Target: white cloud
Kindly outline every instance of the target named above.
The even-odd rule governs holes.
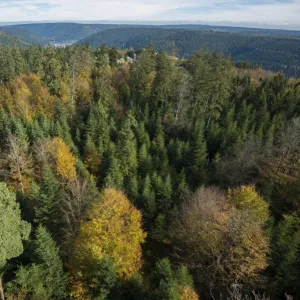
[[[181,20],[211,22],[252,22],[286,24],[300,24],[299,16],[300,10],[300,0],[232,0],[122,0],[26,0],[0,0],[0,21],[5,22],[16,21],[67,20],[144,20],[169,21]]]

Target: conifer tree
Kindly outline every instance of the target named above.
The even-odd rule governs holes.
[[[33,246],[34,251],[31,258],[31,264],[27,266],[21,266],[16,273],[16,277],[11,284],[13,285],[13,290],[25,290],[28,296],[34,299],[43,299],[47,300],[54,299],[64,299],[66,290],[66,277],[63,270],[63,265],[59,255],[58,248],[51,236],[45,228],[41,226],[39,226],[36,232],[36,237]]]
[[[30,224],[26,222],[21,219],[21,213],[19,205],[16,201],[16,197],[14,193],[10,192],[8,188],[5,183],[0,183],[0,246],[1,250],[0,259],[0,299],[4,300],[4,293],[2,283],[2,279],[4,270],[6,265],[9,260],[18,256],[23,252],[23,241],[28,239],[30,231]]]
[[[60,209],[61,193],[61,185],[60,183],[52,171],[47,166],[43,170],[42,179],[39,193],[34,196],[37,203],[35,210],[35,219],[38,223],[47,227],[49,231],[56,235],[58,234],[58,230],[59,226],[61,213]]]
[[[207,151],[205,138],[204,137],[203,126],[203,122],[197,122],[195,126],[192,137],[190,157],[189,170],[190,171],[189,182],[194,189],[199,186],[205,182],[206,174]]]
[[[42,65],[43,65],[43,80],[48,88],[49,88],[50,93],[54,95],[60,95],[61,82],[62,70],[61,64],[58,58],[55,48],[48,46],[45,51],[45,54]]]

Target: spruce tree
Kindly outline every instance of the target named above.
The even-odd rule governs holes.
[[[59,253],[58,248],[48,231],[43,226],[39,226],[36,232],[36,237],[32,246],[34,250],[31,257],[31,264],[27,266],[21,266],[16,272],[16,277],[11,284],[15,290],[24,289],[28,296],[32,297],[32,299],[42,299],[46,300],[55,299],[64,299],[66,291],[66,277],[63,270],[63,265]]]

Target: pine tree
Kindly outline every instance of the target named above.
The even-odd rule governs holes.
[[[13,59],[14,59],[15,75],[18,76],[22,74],[25,70],[25,68],[26,68],[24,59],[19,48],[15,47],[13,47],[11,51]]]
[[[155,103],[158,102],[166,102],[168,101],[171,94],[172,72],[172,67],[171,60],[166,53],[167,52],[162,51],[157,55],[156,60],[156,76],[153,83],[152,98],[154,99]]]
[[[48,88],[51,94],[59,96],[60,95],[61,83],[62,71],[62,67],[60,62],[56,51],[54,47],[48,46],[45,51],[45,54],[42,65],[43,65],[43,80]]]
[[[137,145],[136,141],[135,136],[131,128],[134,125],[135,119],[131,120],[130,118],[126,118],[122,125],[121,130],[118,135],[117,148],[117,154],[119,159],[122,172],[124,176],[130,176],[135,174],[138,165],[137,154]]]
[[[122,170],[120,166],[120,162],[118,158],[116,156],[115,145],[112,143],[110,143],[108,151],[109,157],[108,155],[107,161],[108,159],[108,164],[105,176],[104,182],[104,186],[107,187],[113,187],[117,189],[122,189],[124,184],[124,177],[122,173]]]
[[[35,210],[35,219],[38,223],[43,225],[47,227],[52,234],[57,234],[59,226],[60,218],[60,211],[61,189],[61,185],[60,183],[52,171],[47,167],[43,169],[41,186],[39,194],[36,199],[37,203]]]
[[[149,220],[150,219],[153,218],[156,213],[157,209],[155,199],[155,193],[152,188],[150,176],[148,175],[147,175],[144,181],[143,186],[141,198],[141,205],[145,214]]]
[[[11,259],[19,256],[23,251],[23,241],[29,239],[30,228],[31,230],[30,224],[26,222],[21,219],[21,213],[19,205],[16,201],[16,197],[14,193],[10,192],[8,188],[5,183],[0,183],[0,246],[1,250],[0,261],[0,299],[4,300],[4,293],[2,285],[2,279],[5,269],[7,262]]]
[[[6,48],[0,47],[0,84],[5,83],[11,82],[14,78],[15,79],[16,74],[15,71],[15,62],[13,57],[11,48]]]
[[[109,50],[106,45],[101,45],[100,48],[97,49],[95,53],[96,59],[96,67],[106,67],[108,66],[110,61],[109,54]]]
[[[206,169],[207,155],[206,142],[204,137],[203,128],[203,122],[198,122],[195,126],[192,137],[189,169],[190,173],[189,178],[189,182],[194,189],[204,183],[206,178]]]
[[[139,194],[139,185],[138,178],[135,176],[131,176],[125,181],[127,181],[125,185],[129,200],[133,203],[135,203],[137,198]]]
[[[63,265],[59,255],[58,248],[51,236],[45,228],[41,226],[39,226],[36,233],[36,238],[33,244],[34,251],[31,257],[31,265],[27,266],[21,266],[16,273],[16,277],[12,283],[16,290],[23,289],[26,291],[28,296],[31,295],[32,299],[41,299],[41,297],[46,300],[55,299],[64,299],[66,290],[66,277],[63,270]]]

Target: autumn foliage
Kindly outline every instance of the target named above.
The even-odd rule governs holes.
[[[199,300],[199,298],[196,292],[190,287],[186,286],[182,286],[181,288],[180,286],[179,296],[180,294],[180,300]]]
[[[172,223],[171,234],[175,247],[175,255],[190,268],[194,269],[200,281],[229,285],[235,282],[243,283],[248,282],[254,282],[258,280],[261,272],[267,267],[267,256],[269,252],[269,240],[263,228],[262,224],[266,221],[267,212],[267,206],[263,205],[264,200],[259,196],[253,188],[246,187],[242,187],[229,192],[229,198],[234,196],[234,202],[237,207],[232,206],[226,194],[215,188],[202,188],[190,196],[183,204],[179,213],[179,218]],[[262,207],[266,209],[260,214],[254,209]]]
[[[83,299],[82,294],[86,293],[86,284],[81,281],[93,275],[95,265],[102,260],[107,258],[112,259],[116,268],[116,273],[120,279],[126,279],[135,274],[140,268],[142,264],[142,260],[141,243],[143,243],[146,236],[141,227],[141,213],[131,204],[123,193],[112,189],[105,189],[102,194],[99,201],[92,206],[88,212],[86,222],[82,223],[79,234],[74,244],[74,250],[70,262],[70,268],[73,276],[72,291],[77,299]]]
[[[229,193],[230,202],[239,209],[243,210],[247,210],[254,213],[253,214],[260,220],[264,222],[268,220],[269,216],[268,205],[266,201],[260,196],[257,193],[254,187],[252,186],[242,186],[234,190],[230,190]]]
[[[62,139],[58,137],[51,139],[48,143],[47,143],[50,155],[53,159],[56,173],[64,179],[68,181],[73,181],[76,177],[76,167],[75,169],[76,159],[74,155],[73,155],[68,146],[64,143]]]

